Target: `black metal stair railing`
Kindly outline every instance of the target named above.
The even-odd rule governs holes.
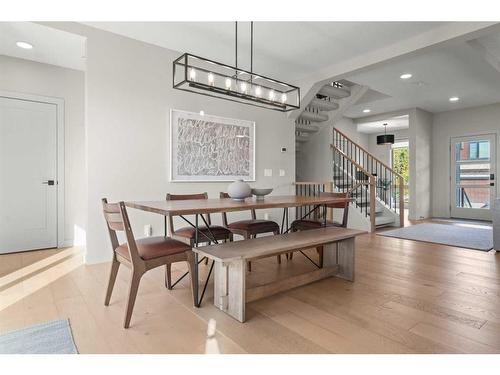
[[[404,222],[404,211],[405,183],[403,177],[349,138],[339,130],[334,128],[333,131],[333,139],[332,148],[336,151],[334,154],[341,154],[363,169],[374,178],[375,188],[375,196],[390,210],[399,215],[400,219],[400,225],[403,226]],[[342,159],[336,160],[334,155],[334,164],[338,162],[345,163]],[[345,164],[338,164],[341,167]]]

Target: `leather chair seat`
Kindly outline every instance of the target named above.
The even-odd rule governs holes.
[[[155,237],[149,237],[136,240],[136,243],[140,257],[144,260],[149,260],[159,258],[164,256],[176,254],[191,250],[190,246],[182,242],[166,237],[159,236]],[[119,246],[115,249],[117,254],[130,261],[128,246],[126,243]]]
[[[279,231],[279,226],[276,222],[269,220],[261,220],[255,219],[257,220],[244,220],[238,221],[228,224],[228,228],[231,229],[248,231],[248,232],[256,234],[261,233],[275,232]]]
[[[209,225],[210,231],[206,226],[198,226],[198,231],[203,233],[210,238],[212,237],[210,232],[211,231],[217,240],[222,239],[226,239],[231,236],[231,232],[226,228],[221,226],[215,225]],[[178,236],[190,239],[194,239],[196,230],[192,227],[184,227],[177,230],[172,233]],[[203,234],[199,233],[198,236],[198,240],[201,242],[206,242],[207,238]]]
[[[304,219],[300,220],[296,220],[292,222],[291,226],[292,230],[296,231],[299,230],[303,230],[314,229],[323,227],[323,221],[313,220]],[[335,227],[339,227],[343,226],[339,223],[328,220],[327,219],[326,226],[329,227],[333,226]]]

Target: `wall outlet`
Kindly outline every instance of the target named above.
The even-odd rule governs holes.
[[[271,177],[272,175],[272,169],[264,169],[264,176],[267,177]]]
[[[152,235],[153,229],[152,231],[152,226],[149,224],[145,225],[144,226],[144,236],[147,237],[151,237]]]
[[[287,151],[287,148],[285,147],[281,147],[281,152],[283,153]]]
[[[285,170],[284,169],[280,169],[279,172],[279,176],[281,177],[285,176]]]

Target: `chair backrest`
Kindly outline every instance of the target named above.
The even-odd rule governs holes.
[[[350,202],[346,201],[344,202],[340,202],[327,205],[328,208],[333,208],[344,209],[343,214],[342,225],[343,227],[347,227],[348,214],[349,203]],[[349,193],[327,192],[321,192],[319,197],[338,198],[349,198]]]
[[[183,200],[187,200],[208,199],[208,195],[207,192],[203,192],[205,193],[187,194],[173,194],[167,193],[166,196],[166,200],[168,201]],[[168,227],[170,235],[174,232],[173,218],[170,214],[168,217]],[[204,216],[206,220],[209,225],[211,224],[211,219],[210,214],[205,214]]]
[[[133,265],[142,260],[138,252],[136,242],[131,227],[125,204],[124,202],[112,203],[108,203],[107,199],[103,197],[102,201],[104,218],[105,218],[114,254],[116,249],[120,245],[117,236],[117,232],[124,232],[125,234],[129,251],[129,255]]]
[[[223,225],[227,227],[228,223],[227,217],[227,213],[226,212],[222,212],[221,215],[222,215],[222,219]],[[225,199],[230,198],[229,194],[225,192],[220,192],[220,197],[221,199]],[[256,213],[255,209],[251,209],[251,216],[254,221],[256,218]]]

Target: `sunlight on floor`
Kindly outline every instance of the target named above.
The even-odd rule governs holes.
[[[0,280],[0,311],[27,297],[77,268],[83,264],[83,250],[80,248],[71,248],[30,265],[4,276]]]

